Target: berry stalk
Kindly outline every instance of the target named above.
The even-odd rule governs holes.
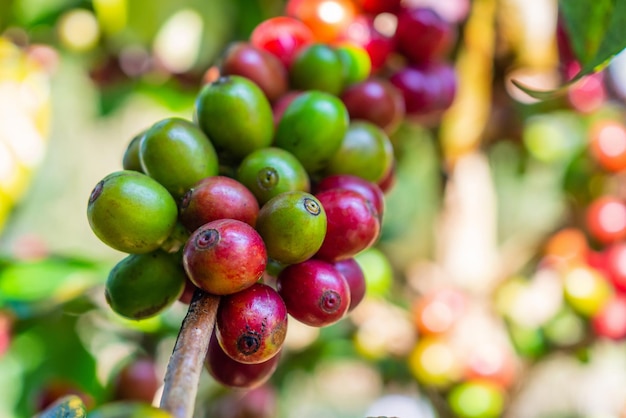
[[[160,404],[161,408],[171,413],[174,418],[191,418],[193,414],[199,380],[203,368],[203,364],[215,322],[216,315],[219,303],[219,297],[200,290],[196,290],[180,329],[173,351],[168,364],[164,382],[164,389]]]

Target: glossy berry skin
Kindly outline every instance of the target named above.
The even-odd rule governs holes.
[[[276,370],[280,356],[280,353],[263,362],[254,364],[248,364],[239,362],[233,359],[225,353],[219,344],[215,333],[213,333],[210,340],[204,364],[208,372],[216,381],[225,386],[233,388],[249,389],[257,387],[266,382]]]
[[[342,64],[343,84],[344,87],[352,85],[366,80],[371,75],[371,60],[365,48],[354,43],[348,42],[342,42],[335,46],[335,50]]]
[[[161,384],[161,380],[157,374],[156,367],[154,361],[148,358],[138,358],[131,361],[123,366],[116,377],[114,383],[114,398],[118,400],[137,401],[151,404],[153,402],[155,395]]]
[[[237,179],[251,191],[261,206],[275,196],[288,191],[310,191],[310,180],[308,174],[298,159],[289,152],[283,149],[275,147],[268,147],[249,154],[239,165],[236,175]]]
[[[253,285],[263,275],[267,262],[267,254],[263,240],[259,234],[249,225],[241,221],[230,219],[222,219],[205,224],[193,232],[183,250],[183,265],[190,279],[194,285],[209,293],[217,295],[225,295],[235,293]]]
[[[286,93],[288,88],[288,78],[286,70],[281,61],[274,55],[247,42],[235,42],[228,47],[223,56],[221,66],[221,74],[226,75],[237,75],[245,77],[251,80],[257,84],[265,94],[271,103]]]
[[[252,81],[242,76],[233,75],[221,77],[212,83],[204,85],[196,97],[194,119],[202,130],[209,138],[219,153],[226,158],[235,159],[241,159],[254,150],[266,147],[271,144],[274,133],[273,115],[269,101],[259,86]]]
[[[349,113],[339,98],[330,94],[318,91],[307,91],[296,97],[286,109],[278,125],[274,142],[275,146],[288,150],[298,159],[309,173],[317,172],[324,168],[329,160],[340,147],[349,125]]]
[[[165,188],[155,180],[140,172],[124,170],[109,174],[95,186],[90,195],[87,210],[88,221],[94,233],[102,242],[115,249],[123,252],[135,254],[148,253],[157,249],[163,244],[175,227],[178,209],[175,200]]]
[[[392,143],[386,133],[379,127],[370,122],[357,120],[351,123],[343,139],[340,147],[330,159],[324,171],[327,175],[338,174],[348,174],[355,175],[375,183],[381,180],[387,173],[391,167],[394,156]]]
[[[257,25],[253,30],[250,37],[250,41],[255,47],[269,52],[276,56],[288,70],[297,52],[304,46],[314,42],[314,36],[310,28],[300,21],[294,18],[286,16],[278,16],[266,20]]]
[[[601,243],[609,243],[618,241],[626,238],[626,204],[622,201],[614,197],[606,195],[596,199],[587,207],[586,216],[586,223],[587,229],[590,235]]]
[[[398,14],[398,23],[395,35],[395,42],[397,51],[404,55],[410,61],[416,63],[428,61],[441,57],[449,51],[456,37],[455,31],[452,25],[447,22],[432,9],[421,7],[405,7]]]
[[[380,223],[378,215],[374,207],[360,194],[351,190],[341,189],[332,189],[316,194],[326,212],[327,220],[327,230],[323,244],[314,257],[329,261],[335,261],[352,257],[372,245],[378,237],[380,230]]]
[[[404,99],[400,91],[388,81],[382,78],[374,77],[351,86],[344,90],[341,97],[350,115],[351,120],[365,120],[373,123],[385,130],[388,134],[395,132],[403,118],[405,113]]]
[[[360,266],[353,257],[345,260],[336,261],[330,263],[339,273],[343,275],[347,282],[350,290],[350,304],[347,311],[350,312],[360,304],[366,293],[366,281],[362,270]]]
[[[334,49],[325,44],[319,43],[315,43],[310,45],[303,47],[295,57],[289,70],[289,77],[291,88],[298,90],[316,90],[325,92],[334,95],[339,95],[343,87],[344,81],[342,61]]]
[[[208,222],[226,218],[240,220],[254,227],[259,209],[258,203],[254,195],[241,183],[234,179],[223,176],[212,176],[201,180],[189,190],[181,200],[179,218],[182,224],[191,232]]]
[[[210,176],[217,175],[219,169],[217,154],[212,144],[203,132],[193,123],[184,119],[173,117],[158,121],[146,131],[139,145],[139,155],[143,172],[156,180],[166,188],[177,200],[200,179]]]
[[[249,364],[255,364],[264,362],[275,356],[281,350],[287,331],[287,312],[285,304],[277,292],[270,286],[260,283],[256,283],[250,287],[239,292],[223,297],[219,306],[216,319],[216,335],[220,345],[226,354],[238,362]]]
[[[110,272],[105,285],[105,299],[113,311],[124,317],[137,320],[152,317],[162,312],[170,306],[183,294],[186,275],[178,256],[159,251],[147,254],[133,254],[126,257],[115,265]]]
[[[272,108],[274,123],[276,129],[284,113],[289,106],[302,92],[296,90],[292,90],[282,96],[272,104]]]
[[[374,73],[383,68],[388,58],[395,49],[394,41],[392,37],[387,36],[378,31],[374,26],[374,16],[359,15],[355,18],[340,36],[340,40],[353,42],[361,46],[366,50],[370,57],[371,67],[371,71]]]
[[[385,202],[383,193],[379,186],[360,177],[348,174],[339,174],[335,175],[330,175],[323,178],[315,185],[315,194],[328,190],[340,188],[354,191],[360,194],[372,204],[381,219],[383,215]]]
[[[277,289],[284,301],[290,315],[299,321],[310,326],[321,327],[332,324],[342,319],[347,312],[350,305],[350,289],[346,280],[331,264],[321,260],[312,259],[301,263],[288,266],[279,273],[277,280]]]
[[[456,75],[451,65],[446,63],[438,62],[430,62],[417,65],[408,66],[403,68],[391,75],[390,82],[402,93],[405,105],[405,110],[407,115],[423,115],[447,109],[453,102],[456,92]]]
[[[256,229],[263,238],[270,258],[282,264],[292,264],[304,261],[311,257],[318,251],[324,240],[327,224],[326,214],[319,200],[309,193],[300,191],[284,192],[271,199],[261,207],[257,221]]]
[[[139,145],[146,131],[143,131],[134,136],[129,143],[124,153],[122,161],[122,166],[124,170],[130,170],[134,171],[143,172],[139,155]]]

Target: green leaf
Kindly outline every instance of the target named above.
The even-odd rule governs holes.
[[[541,100],[554,98],[564,93],[574,84],[585,76],[599,71],[606,67],[614,56],[626,48],[626,0],[559,0],[559,7],[573,51],[581,65],[581,70],[568,82],[556,89],[544,91],[538,90],[512,79],[514,85],[532,97]]]
[[[73,395],[68,395],[56,401],[48,408],[40,414],[34,418],[86,418],[86,413],[85,406],[80,397]]]

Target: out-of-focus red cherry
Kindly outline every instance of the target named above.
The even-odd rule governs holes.
[[[596,199],[588,206],[586,214],[586,224],[588,232],[597,240],[605,244],[621,240],[626,238],[626,205],[623,201],[612,196],[606,195]]]
[[[626,296],[619,294],[607,302],[605,306],[592,318],[592,326],[596,335],[614,340],[622,340],[626,338]]]
[[[617,172],[626,169],[626,126],[621,122],[614,120],[601,120],[593,125],[590,130],[590,150],[593,156],[600,165],[605,169],[612,172]]]
[[[395,48],[392,36],[384,34],[374,27],[374,16],[360,15],[355,18],[340,35],[339,39],[343,41],[351,41],[363,47],[369,54],[371,61],[371,69],[373,73],[382,68]]]
[[[292,17],[286,16],[279,16],[265,20],[255,27],[251,34],[250,39],[251,43],[256,47],[267,51],[278,57],[288,69],[293,59],[297,53],[302,47],[311,43],[314,41],[314,35],[310,28],[302,22]]]

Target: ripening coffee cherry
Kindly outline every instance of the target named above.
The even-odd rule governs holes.
[[[358,262],[353,258],[351,258],[329,263],[342,275],[343,275],[347,282],[350,290],[350,304],[347,311],[350,312],[360,304],[364,297],[366,292],[366,283],[364,274]]]
[[[195,107],[195,120],[204,133],[208,136],[219,153],[233,159],[241,159],[254,150],[269,146],[272,142],[274,131],[273,116],[270,103],[259,86],[245,77],[233,75],[221,77],[214,82],[204,85],[196,98]]]
[[[302,48],[295,57],[289,70],[289,77],[291,87],[296,90],[316,90],[325,92],[334,95],[338,95],[343,89],[344,82],[342,61],[334,48],[322,43],[315,43]]]
[[[218,160],[216,152],[209,139],[196,125],[189,121],[174,117],[159,121],[147,130],[139,144],[139,155],[143,172],[156,180],[161,184],[177,199],[181,198],[185,192],[197,182],[205,177],[217,175],[218,171]]]
[[[253,193],[261,206],[273,197],[288,191],[310,191],[310,182],[308,174],[297,158],[287,151],[276,147],[269,147],[255,151],[247,156],[238,167],[236,175],[237,179]]]
[[[222,298],[216,317],[216,335],[220,345],[226,354],[238,362],[250,364],[255,364],[264,362],[275,356],[281,350],[287,331],[287,312],[285,304],[278,293],[270,286],[260,283],[256,283],[250,287]]]
[[[277,291],[283,299],[290,315],[299,321],[311,326],[322,327],[335,323],[344,317],[350,305],[350,291],[348,283],[342,274],[330,264],[321,260],[312,259],[304,262],[288,266],[279,273],[277,280]]]
[[[330,158],[324,171],[326,175],[339,174],[351,174],[372,182],[376,183],[382,179],[391,167],[394,156],[392,143],[386,133],[379,127],[368,121],[352,121],[336,153]]]
[[[167,190],[154,179],[144,174],[134,171],[125,170],[109,174],[95,186],[90,195],[87,210],[88,221],[94,233],[102,242],[115,249],[123,252],[135,254],[152,252],[160,247],[170,235],[176,225],[178,209],[175,200]]]
[[[327,214],[327,230],[323,244],[314,257],[330,261],[335,261],[352,257],[371,246],[378,237],[380,230],[380,223],[378,214],[373,205],[360,194],[352,190],[340,189],[332,189],[321,192],[316,195]]]
[[[257,220],[256,229],[264,240],[269,258],[284,264],[292,264],[301,262],[313,256],[320,249],[326,233],[326,215],[321,203],[316,197],[306,192],[297,191],[283,193],[271,199],[261,207]]]
[[[188,230],[192,232],[204,224],[212,221],[226,218],[239,220],[254,227],[259,209],[259,205],[255,197],[246,186],[234,179],[223,176],[211,176],[201,180],[192,187],[183,197],[181,201],[179,218],[181,222]]]
[[[114,381],[114,396],[115,400],[136,401],[146,403],[152,403],[154,399],[155,395],[161,384],[161,380],[157,374],[156,366],[153,360],[149,358],[137,358],[132,360],[123,366],[117,375]]]
[[[143,172],[139,155],[139,145],[142,138],[146,131],[142,131],[131,139],[124,153],[122,162],[122,166],[124,170],[130,170],[134,171]]]
[[[133,254],[128,256],[115,265],[110,272],[105,285],[105,298],[112,310],[118,314],[127,318],[137,320],[152,317],[162,312],[174,303],[182,294],[185,285],[186,275],[178,256],[174,254],[169,254],[159,250],[148,254]]]
[[[274,55],[247,42],[235,42],[228,47],[223,56],[221,66],[221,74],[226,75],[237,75],[245,77],[256,83],[263,91],[270,102],[274,101],[286,93],[288,86],[288,78],[286,70],[281,61]]]
[[[309,173],[313,173],[319,171],[325,167],[328,161],[338,150],[347,131],[349,123],[349,116],[345,106],[340,99],[330,94],[318,91],[307,91],[295,98],[287,108],[279,122],[275,138],[274,145],[290,152],[298,159]]]
[[[385,202],[383,193],[378,185],[360,177],[348,174],[338,174],[336,175],[330,175],[323,178],[315,185],[315,194],[328,190],[338,188],[352,190],[360,194],[373,205],[381,219],[383,215]]]
[[[213,378],[222,385],[234,388],[251,389],[259,386],[266,382],[276,370],[280,356],[280,353],[261,363],[249,364],[239,362],[233,359],[224,352],[220,345],[214,332],[211,336],[204,364],[206,369]]]
[[[341,98],[347,109],[350,115],[351,120],[366,120],[375,124],[384,130],[388,134],[392,134],[397,129],[405,114],[405,106],[401,92],[386,79],[375,77],[350,86],[342,93]]]
[[[343,87],[349,86],[366,80],[371,75],[371,59],[364,47],[352,42],[343,42],[335,46],[335,51],[339,58],[342,65]]]
[[[253,30],[250,36],[251,43],[256,47],[271,53],[281,60],[281,61],[288,70],[294,57],[302,47],[313,42],[314,36],[311,29],[299,20],[288,16],[277,16],[266,20],[257,25]]]
[[[433,61],[405,67],[392,74],[390,78],[390,82],[401,91],[404,99],[406,115],[422,115],[445,110],[452,104],[456,93],[456,74],[453,67],[447,63]]]
[[[416,63],[428,61],[439,58],[446,54],[451,48],[456,37],[456,33],[453,26],[432,9],[423,7],[407,7],[402,9],[398,15],[398,23],[394,38],[397,50],[412,62]]]
[[[267,252],[261,236],[249,225],[241,221],[230,219],[222,219],[205,224],[193,232],[183,250],[183,265],[190,279],[194,285],[209,293],[217,295],[225,295],[235,293],[253,285],[263,275],[267,262]]]

